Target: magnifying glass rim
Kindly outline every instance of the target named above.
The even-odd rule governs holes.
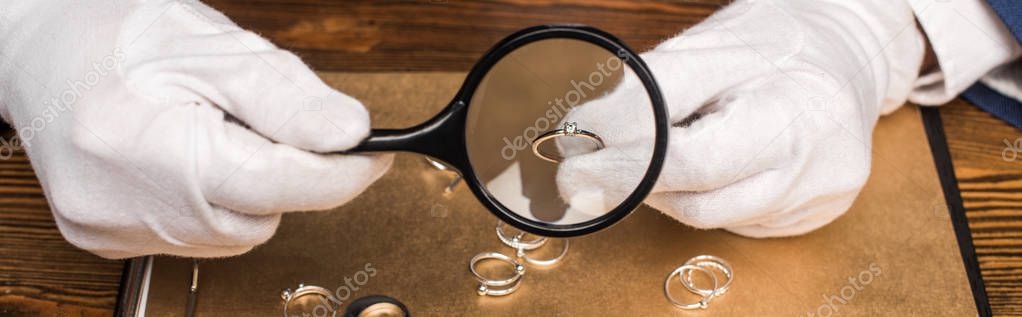
[[[464,160],[465,168],[459,168],[470,188],[475,195],[493,214],[506,223],[525,231],[538,235],[554,237],[567,237],[583,235],[603,229],[621,220],[639,206],[651,191],[662,169],[668,141],[668,121],[664,99],[652,73],[638,55],[619,40],[607,33],[595,28],[583,25],[561,24],[557,25],[543,25],[526,28],[507,37],[490,49],[471,70],[455,101],[463,105],[464,119],[467,123],[467,108],[471,106],[471,100],[478,86],[496,63],[513,51],[525,45],[547,39],[571,39],[583,41],[603,48],[622,59],[640,79],[646,90],[652,104],[655,121],[655,137],[653,154],[645,175],[633,192],[615,208],[600,217],[574,224],[552,224],[533,220],[518,214],[505,206],[485,188],[477,176],[468,153],[466,124],[461,125],[461,141],[464,145]]]

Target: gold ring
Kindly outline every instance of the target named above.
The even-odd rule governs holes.
[[[532,152],[538,157],[549,162],[558,163],[564,159],[561,155],[554,155],[542,152],[539,148],[542,143],[555,138],[564,136],[567,137],[581,137],[592,141],[596,146],[597,150],[602,149],[605,147],[604,141],[597,135],[591,132],[585,130],[579,129],[576,122],[567,122],[559,129],[551,130],[540,135],[532,141]]]

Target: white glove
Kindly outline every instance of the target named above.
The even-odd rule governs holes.
[[[764,0],[736,2],[689,30],[642,55],[662,88],[672,125],[665,167],[647,203],[684,223],[700,228],[724,228],[739,234],[754,237],[798,235],[820,227],[834,220],[848,209],[869,176],[871,153],[871,133],[880,114],[892,111],[904,103],[918,74],[926,44],[915,24],[912,10],[902,1],[874,1]],[[564,197],[608,190],[608,197],[620,197],[633,189],[620,184],[636,184],[646,166],[628,158],[653,151],[652,138],[636,136],[652,128],[634,126],[627,113],[636,111],[635,98],[645,98],[640,85],[626,85],[576,109],[563,120],[582,123],[589,131],[600,131],[608,148],[593,153],[574,156],[562,163],[557,180]],[[702,116],[690,124],[684,121],[695,113]]]
[[[62,234],[73,244],[109,259],[151,254],[210,257],[241,254],[272,237],[283,211],[331,209],[350,200],[386,171],[392,156],[328,155],[314,153],[349,149],[369,134],[369,114],[359,102],[326,86],[299,58],[255,34],[241,29],[214,9],[195,1],[115,1],[19,1],[7,4],[0,13],[0,45],[3,63],[0,67],[2,116],[17,129],[47,196]]]

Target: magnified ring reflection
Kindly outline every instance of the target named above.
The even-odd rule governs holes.
[[[548,162],[557,163],[561,162],[564,158],[560,155],[546,153],[540,149],[540,145],[545,142],[560,137],[579,137],[587,139],[593,142],[597,150],[603,149],[605,144],[601,137],[587,130],[579,129],[576,122],[567,122],[559,129],[552,130],[538,136],[532,143],[532,152],[538,157]]]

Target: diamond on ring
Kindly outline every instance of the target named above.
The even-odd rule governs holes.
[[[566,122],[563,127],[565,134],[569,136],[574,136],[578,131],[576,122]]]

